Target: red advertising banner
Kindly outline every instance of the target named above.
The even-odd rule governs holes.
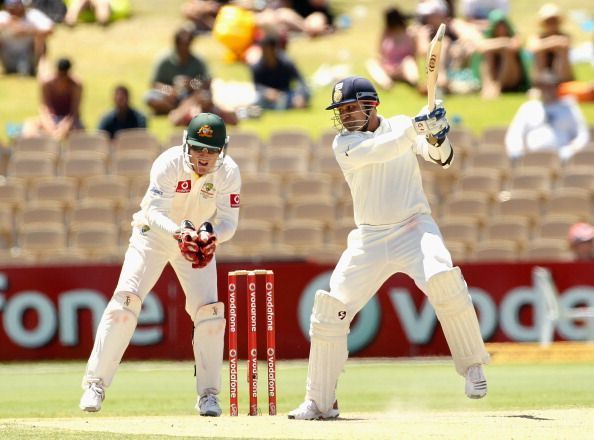
[[[92,347],[95,330],[119,276],[120,266],[103,265],[99,266],[73,266],[0,269],[0,360],[87,359]],[[386,282],[353,322],[349,339],[349,350],[352,356],[378,357],[440,355],[449,353],[433,310],[424,296],[409,278],[403,275],[395,275]],[[488,342],[537,341],[545,311],[542,300],[532,287],[531,271],[535,264],[466,264],[462,269],[479,316],[483,337]],[[332,266],[298,262],[259,264],[223,263],[218,266],[219,299],[227,303],[227,273],[232,270],[265,268],[275,272],[275,284],[277,357],[282,358],[307,358],[309,348],[308,335],[309,317],[317,289],[328,289]],[[192,359],[192,322],[184,310],[184,294],[171,268],[167,267],[145,302],[132,342],[126,353],[126,359]],[[594,263],[560,263],[547,265],[551,270],[564,305],[569,307],[581,305],[594,307]],[[247,331],[245,281],[239,280],[238,301],[239,355],[245,359]],[[558,322],[555,339],[576,340],[587,338],[589,328],[582,322]],[[260,353],[265,353],[265,298],[263,285],[258,285],[258,347]]]

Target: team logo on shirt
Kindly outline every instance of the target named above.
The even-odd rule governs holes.
[[[235,208],[239,208],[240,206],[240,194],[230,194],[230,207]]]
[[[204,184],[203,185],[200,191],[200,192],[203,198],[207,199],[212,198],[215,196],[215,191],[216,191],[213,183],[208,182]]]
[[[203,137],[212,138],[212,137],[214,133],[212,129],[209,125],[203,125],[198,129],[197,134],[199,137]]]
[[[191,180],[186,180],[184,181],[178,181],[176,191],[178,193],[189,193],[191,190]]]

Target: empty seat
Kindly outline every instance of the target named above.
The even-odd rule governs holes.
[[[468,169],[477,168],[484,168],[498,171],[503,178],[510,174],[511,164],[505,151],[498,150],[496,151],[492,150],[482,151],[483,150],[475,152],[466,159],[466,166]]]
[[[547,215],[542,218],[535,229],[535,237],[545,238],[567,239],[568,233],[571,226],[579,221],[580,221],[580,216],[575,214],[555,214],[551,215]]]
[[[540,166],[522,166],[514,168],[508,182],[509,189],[528,190],[536,190],[546,195],[551,189],[552,185],[552,176]]]
[[[134,151],[143,151],[154,158],[161,151],[161,146],[159,141],[148,129],[142,128],[131,128],[117,131],[113,142],[113,152]]]
[[[483,193],[489,198],[493,199],[500,189],[501,185],[501,178],[500,174],[497,170],[484,168],[474,169],[471,168],[464,171],[460,176],[455,187],[462,191],[478,192]]]
[[[44,153],[54,157],[54,159],[58,157],[60,153],[60,145],[58,141],[49,136],[37,136],[39,137],[15,138],[11,145],[11,149],[13,153],[29,152],[30,153]]]
[[[258,199],[242,203],[240,211],[240,222],[244,219],[259,220],[263,220],[271,222],[277,227],[279,227],[283,224],[285,215],[284,202],[280,196],[274,197],[271,196],[265,199]]]
[[[124,151],[120,152],[116,151],[113,155],[111,168],[112,174],[126,177],[130,179],[138,177],[148,177],[155,157],[147,152],[137,151]]]
[[[317,142],[317,145],[313,154],[315,155],[321,150],[332,151],[333,142],[337,134],[337,131],[333,129],[329,129],[322,132]]]
[[[30,252],[24,251],[19,248],[13,248],[11,249],[0,249],[0,267],[25,267],[30,266],[37,265],[37,259],[36,255]]]
[[[329,264],[333,266],[337,263],[341,256],[344,251],[344,247],[343,246],[331,243],[327,243],[325,244],[320,244],[316,246],[311,246],[307,255],[306,256],[307,261],[316,263],[321,264]]]
[[[301,154],[309,155],[311,149],[312,141],[309,135],[302,130],[285,130],[278,130],[272,132],[267,143],[267,152],[279,148],[294,148],[301,151]]]
[[[469,260],[469,249],[467,245],[464,241],[452,240],[446,240],[445,243],[446,247],[450,253],[454,264],[458,264],[460,262],[465,262]]]
[[[24,206],[19,216],[17,225],[19,229],[32,224],[53,224],[64,225],[65,221],[65,213],[62,204],[58,201],[32,201]]]
[[[78,180],[73,177],[57,176],[34,179],[30,187],[30,192],[29,196],[31,200],[48,201],[55,201],[60,202],[63,208],[67,208],[72,206],[77,198],[78,190]]]
[[[338,220],[330,225],[330,229],[329,242],[335,244],[342,246],[344,248],[346,248],[347,242],[347,238],[349,233],[356,228],[352,215],[350,218],[344,217]]]
[[[168,139],[163,147],[164,149],[168,149],[174,146],[177,146],[182,145],[183,139],[183,130],[179,131],[177,131],[169,135]]]
[[[263,158],[263,170],[273,174],[277,174],[285,178],[291,174],[306,174],[308,171],[309,160],[308,155],[299,149],[295,148],[281,148],[279,147],[268,151]]]
[[[303,175],[299,175],[289,176],[286,182],[285,189],[285,196],[288,201],[300,197],[326,196],[328,199],[341,194],[336,194],[336,189],[332,184],[332,176],[324,173],[319,173],[311,172]]]
[[[525,190],[514,190],[512,191],[502,191],[500,194],[498,203],[495,203],[494,208],[495,214],[502,215],[517,215],[526,217],[530,220],[532,224],[536,223],[542,212],[540,196],[539,191]]]
[[[8,177],[0,176],[0,204],[4,207],[9,207],[11,211],[20,208],[26,200],[27,190],[27,182],[25,179],[14,177]]]
[[[289,207],[287,219],[307,219],[318,220],[327,226],[336,221],[336,206],[334,200],[329,196],[320,195],[320,196],[311,195],[294,199],[288,202]]]
[[[130,184],[129,182],[130,190],[130,198],[129,202],[131,202],[137,205],[142,199],[146,193],[148,189],[150,180],[148,173],[147,175],[139,176],[130,179]]]
[[[18,177],[30,180],[40,177],[48,176],[52,176],[56,174],[56,169],[55,156],[48,153],[43,153],[24,152],[20,153],[15,153],[11,156],[7,166],[7,175],[13,177]]]
[[[107,252],[119,252],[118,239],[118,230],[115,224],[108,225],[103,223],[97,224],[90,223],[83,225],[76,226],[71,230],[70,237],[71,247],[76,250],[84,252],[90,256],[100,254]]]
[[[230,242],[232,244],[242,249],[263,246],[267,246],[273,243],[274,231],[272,224],[270,222],[263,220],[252,220],[246,219],[239,222],[238,228]]]
[[[229,134],[229,153],[232,157],[236,151],[243,151],[250,152],[256,156],[256,157],[260,157],[262,143],[260,137],[256,133],[244,131],[234,131]]]
[[[80,199],[86,199],[107,200],[113,203],[117,208],[122,206],[129,200],[129,186],[128,181],[124,176],[103,175],[101,176],[91,176],[83,181],[80,191]]]
[[[281,196],[282,192],[281,178],[277,175],[260,173],[260,174],[242,176],[241,194],[242,202],[247,203],[250,201],[264,198]]]
[[[317,153],[313,155],[311,165],[311,170],[317,172],[331,175],[333,179],[343,179],[343,173],[333,153],[329,154],[319,154]]]
[[[594,167],[594,149],[584,149],[575,153],[572,157],[567,160],[566,167],[581,166],[585,166]]]
[[[117,221],[117,211],[112,201],[100,199],[87,199],[83,200],[79,200],[72,209],[70,216],[70,228],[73,229],[88,224],[102,224],[108,226],[115,225]]]
[[[546,238],[536,238],[527,243],[523,258],[524,260],[531,261],[569,261],[573,259],[572,253],[570,252],[568,243],[566,239]]]
[[[234,149],[228,154],[238,166],[242,175],[254,175],[259,173],[260,167],[260,158],[257,152],[252,151],[248,149]]]
[[[594,192],[594,167],[585,165],[576,165],[565,169],[559,179],[559,187],[570,188],[578,188],[588,190],[592,195]]]
[[[66,245],[67,234],[64,225],[52,223],[53,224],[34,223],[23,227],[20,231],[19,236],[19,244],[21,249],[26,252],[29,252],[37,256],[41,254],[46,254],[64,249]]]
[[[441,206],[442,214],[442,218],[446,218],[449,216],[471,216],[477,219],[482,224],[484,224],[490,211],[490,202],[487,197],[483,193],[471,191],[465,191],[463,192],[454,192],[445,200]]]
[[[448,138],[453,145],[456,151],[462,151],[466,155],[471,154],[475,147],[478,142],[472,132],[468,128],[457,126],[452,128],[448,134]]]
[[[96,152],[102,154],[106,159],[110,152],[110,141],[109,134],[104,131],[91,131],[77,130],[72,132],[71,132],[64,146],[64,154],[70,154],[76,152]]]
[[[281,230],[279,236],[279,242],[292,247],[295,251],[296,255],[303,256],[310,255],[313,248],[325,242],[324,223],[320,221],[307,219],[291,219],[286,221]]]
[[[0,249],[4,249],[9,248],[12,246],[14,240],[13,237],[13,231],[14,227],[13,222],[14,216],[11,210],[7,209],[2,205],[0,203]]]
[[[540,168],[542,173],[551,175],[552,177],[556,177],[559,173],[561,163],[558,152],[546,150],[547,151],[538,151],[528,152],[517,161],[516,167],[536,167]]]
[[[512,240],[498,239],[492,240],[482,240],[477,243],[472,253],[472,260],[477,261],[486,262],[518,261],[520,258],[520,251],[516,242]]]
[[[61,174],[64,176],[77,178],[80,182],[85,178],[97,175],[102,175],[106,173],[106,161],[105,156],[97,152],[82,152],[73,152],[62,159],[62,170]]]
[[[491,240],[498,239],[508,239],[517,242],[520,247],[524,246],[531,236],[531,226],[528,218],[523,216],[511,215],[505,216],[490,217],[484,229],[484,237]]]
[[[480,143],[490,143],[505,144],[505,138],[507,131],[507,126],[491,126],[493,127],[488,127],[483,130],[480,136]]]
[[[479,222],[477,218],[473,216],[471,217],[448,216],[439,222],[439,228],[443,236],[446,243],[453,241],[462,242],[469,248],[474,248],[479,236]]]
[[[546,202],[545,209],[546,213],[550,215],[555,214],[575,214],[579,216],[584,220],[589,221],[592,214],[592,206],[590,193],[587,189],[571,188],[558,188],[550,194],[550,199]]]

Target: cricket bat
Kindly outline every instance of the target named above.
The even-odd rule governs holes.
[[[434,111],[436,94],[437,82],[441,53],[442,41],[445,33],[446,27],[445,23],[441,23],[436,34],[430,44],[426,60],[426,76],[427,86],[428,112]]]

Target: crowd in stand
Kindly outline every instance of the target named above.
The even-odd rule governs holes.
[[[147,90],[142,99],[148,113],[133,107],[127,84],[119,84],[113,90],[113,104],[96,123],[84,120],[81,110],[85,80],[75,75],[77,59],[61,58],[52,64],[47,53],[57,50],[51,46],[51,33],[60,25],[72,27],[83,21],[93,21],[103,26],[132,15],[130,0],[0,0],[0,59],[5,74],[37,77],[40,89],[39,114],[23,122],[19,138],[47,136],[65,144],[73,131],[97,129],[106,132],[111,140],[117,139],[117,131],[148,127],[151,117],[166,116],[173,127],[184,127],[197,113],[210,112],[220,115],[227,125],[239,125],[244,117],[258,118],[262,112],[309,108],[313,91],[309,79],[301,72],[299,60],[290,58],[287,49],[295,35],[307,38],[323,38],[344,26],[329,0],[292,1],[288,0],[186,0],[179,13],[188,23],[172,31],[171,50],[147,68]],[[364,63],[371,78],[379,88],[390,89],[399,81],[425,95],[424,75],[418,70],[424,61],[429,45],[440,23],[448,23],[438,83],[440,95],[478,93],[486,102],[508,92],[526,92],[526,102],[519,108],[502,140],[511,161],[518,162],[527,154],[544,150],[557,152],[564,164],[589,145],[591,133],[574,97],[559,94],[560,85],[576,79],[569,58],[571,38],[564,28],[564,11],[555,3],[547,3],[537,10],[538,33],[520,36],[509,16],[510,1],[505,0],[419,0],[413,11],[406,11],[395,5],[382,10],[383,27],[379,41],[375,42],[375,54]],[[208,60],[199,55],[194,39],[205,33],[212,33],[229,51],[229,56],[243,64],[250,74],[253,99],[247,106],[229,108],[216,101],[213,86],[215,82]],[[230,25],[239,34],[225,35]]]

